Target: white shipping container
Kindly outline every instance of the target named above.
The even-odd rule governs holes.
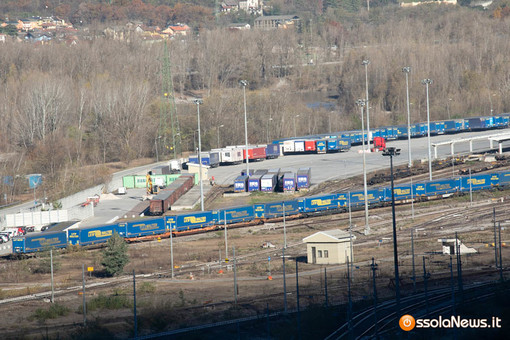
[[[283,152],[294,152],[295,148],[294,145],[294,141],[284,141],[283,144]]]
[[[303,141],[295,141],[295,145],[294,146],[295,150],[293,151],[298,152],[304,152],[305,150],[305,142]]]

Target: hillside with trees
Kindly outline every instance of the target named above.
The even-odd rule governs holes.
[[[144,8],[167,6],[175,13],[176,8],[197,8],[193,15],[169,17],[161,21],[183,20],[195,28],[191,34],[167,41],[176,103],[176,114],[180,131],[178,153],[193,151],[196,126],[196,107],[191,100],[199,96],[205,100],[201,108],[203,150],[217,146],[219,134],[221,146],[244,143],[243,93],[238,81],[245,78],[249,84],[246,91],[250,143],[265,143],[273,139],[294,135],[293,122],[299,135],[360,128],[356,99],[365,97],[365,70],[360,61],[369,58],[368,76],[371,111],[374,126],[404,123],[406,115],[405,77],[400,69],[411,65],[410,83],[412,121],[425,121],[425,88],[419,82],[426,77],[434,80],[430,88],[431,118],[435,120],[503,112],[510,110],[509,20],[503,14],[496,18],[491,11],[481,11],[464,7],[427,5],[406,9],[389,4],[359,11],[360,2],[352,2],[353,8],[335,1],[323,1],[323,7],[312,6],[318,1],[294,1],[302,19],[295,29],[231,31],[215,24],[214,10],[200,1],[110,1],[30,1],[2,1],[0,13],[36,13],[46,2],[49,7],[70,6],[71,21],[79,18],[89,38],[72,45],[61,43],[34,44],[21,41],[8,41],[0,47],[0,120],[0,154],[7,155],[0,164],[0,177],[42,172],[49,198],[71,193],[104,178],[96,175],[92,176],[89,167],[114,162],[127,164],[138,158],[155,157],[161,113],[169,110],[163,89],[164,43],[149,42],[135,36],[122,40],[106,37],[103,30],[113,20],[118,24],[134,19],[152,20],[142,10],[135,12],[136,6]],[[102,27],[97,17],[81,15],[73,19],[74,8],[93,6],[126,6],[125,17],[105,18]],[[325,101],[336,104],[334,109],[311,109],[307,103]],[[159,151],[166,159],[174,154],[167,142]],[[286,1],[273,1],[274,7],[289,12]],[[2,191],[14,195],[16,190],[3,184]]]

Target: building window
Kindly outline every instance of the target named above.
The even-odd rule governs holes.
[[[320,250],[318,250],[318,257],[321,258],[322,258],[322,251]]]
[[[324,258],[328,258],[328,254],[329,256],[328,251],[328,250],[324,250]]]

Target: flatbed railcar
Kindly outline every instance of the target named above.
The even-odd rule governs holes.
[[[65,248],[70,244],[83,246],[100,244],[105,242],[116,232],[127,241],[137,241],[170,236],[170,232],[176,236],[212,230],[222,229],[225,223],[234,226],[251,225],[271,221],[281,221],[284,214],[287,219],[294,219],[312,215],[346,211],[349,207],[356,209],[364,206],[364,190],[336,193],[263,204],[256,204],[247,206],[226,208],[218,210],[148,218],[142,218],[110,224],[69,230],[60,232],[34,233],[25,236],[13,238],[13,253],[28,253],[40,251],[52,248]],[[404,202],[412,200],[434,199],[472,191],[492,189],[510,186],[510,171],[500,171],[491,173],[466,176],[457,176],[453,178],[399,185],[394,188],[395,202]],[[389,186],[375,188],[370,188],[367,192],[367,197],[370,208],[386,205],[391,202],[391,190]]]

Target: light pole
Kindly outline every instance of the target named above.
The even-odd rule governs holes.
[[[155,144],[156,154],[157,162],[159,162],[159,158],[158,145],[159,140],[163,137],[161,136],[159,136],[155,138]]]
[[[247,119],[246,98],[246,88],[247,84],[248,84],[246,80],[241,80],[240,83],[243,87],[244,107],[244,113],[245,133],[245,150],[246,156],[245,154],[246,162],[246,175],[249,176],[249,163],[248,146],[248,142],[247,123]]]
[[[197,106],[197,111],[198,133],[198,154],[199,170],[200,192],[201,211],[204,211],[204,201],[203,193],[202,172],[201,151],[201,142],[200,121],[200,112],[199,108],[203,101],[202,99],[196,99],[193,101]]]
[[[452,98],[448,98],[447,105],[448,120],[449,118],[450,120],[450,111],[449,109],[450,103],[452,100]]]
[[[269,132],[270,122],[273,121],[273,118],[271,117],[270,116],[267,122],[267,128],[266,132],[267,142],[268,144],[270,140]]]
[[[428,146],[428,150],[429,170],[429,180],[432,180],[432,170],[431,149],[430,128],[430,119],[429,98],[429,85],[433,83],[434,82],[430,79],[422,79],[422,84],[426,85],[426,95],[427,115],[427,128]]]
[[[398,258],[397,243],[396,226],[395,207],[394,186],[393,163],[393,157],[400,155],[400,150],[393,147],[390,147],[385,149],[383,156],[390,156],[391,187],[392,207],[393,236],[394,256],[395,278],[396,300],[397,314],[397,318],[400,314],[400,298],[399,281]]]
[[[224,127],[223,123],[221,126],[220,124],[217,128],[217,147],[220,148],[220,128]]]
[[[294,137],[297,137],[296,126],[296,118],[297,118],[301,115],[297,114],[299,115],[295,115],[293,122],[294,120]]]
[[[409,87],[408,76],[411,70],[411,67],[403,67],[402,70],[405,74],[406,80],[406,84],[407,106],[407,117],[408,145],[408,167],[411,168],[412,166],[411,143],[411,137],[410,116],[410,108],[409,91]]]
[[[366,104],[365,100],[361,99],[357,99],[356,103],[360,108],[361,112],[362,130],[362,146],[363,168],[364,190],[365,212],[365,232],[364,230],[365,235],[369,235],[370,231],[368,216],[368,200],[367,187],[366,166],[365,143],[364,123],[363,112],[363,108]]]
[[[362,61],[362,65],[366,66],[365,67],[366,88],[366,99],[365,97],[366,102],[365,102],[367,109],[366,107],[367,123],[367,139],[368,139],[367,143],[370,149],[370,139],[371,141],[370,134],[370,125],[369,106],[369,99],[368,80],[368,66],[371,62],[367,59]]]

